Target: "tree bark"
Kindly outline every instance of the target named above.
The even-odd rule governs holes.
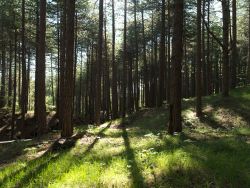
[[[196,115],[197,117],[201,117],[202,115],[202,96],[201,98],[202,93],[201,76],[201,57],[202,59],[201,54],[201,0],[197,0],[197,33],[196,54]]]
[[[237,80],[236,73],[238,58],[237,41],[237,15],[236,4],[236,0],[232,0],[232,32],[233,36],[232,43],[232,52],[231,69],[231,88],[235,88],[237,84]]]
[[[11,107],[12,97],[13,84],[12,71],[12,66],[13,56],[12,58],[13,53],[12,48],[13,50],[12,45],[12,44],[11,39],[9,45],[10,45],[9,58],[9,73],[8,77],[9,76],[8,91],[8,107]]]
[[[17,73],[17,30],[15,27],[15,40],[14,55],[15,53],[14,58],[14,73],[13,90],[14,90],[13,93],[12,110],[12,114],[11,131],[11,139],[15,138],[14,137],[15,122],[16,106],[16,99],[17,77],[16,79]],[[15,21],[15,17],[14,15],[14,19]]]
[[[171,33],[171,17],[170,13],[171,15],[171,10],[170,5],[171,7],[171,2],[172,1],[168,0],[168,8],[167,6],[168,11],[168,15],[167,20],[168,20],[167,37],[167,41],[168,41],[167,45],[168,53],[167,51],[168,56],[166,57],[168,57],[167,62],[167,86],[166,88],[167,92],[166,96],[168,104],[170,101],[170,93],[171,77],[171,35],[170,37]]]
[[[26,49],[25,30],[25,0],[22,0],[22,12],[21,31],[22,49],[22,81],[21,98],[21,125],[24,126],[25,120],[25,115],[27,111],[27,85],[26,68]]]
[[[102,61],[102,57],[103,51],[102,53],[103,41],[103,4],[103,0],[99,0],[99,24],[98,41],[98,54],[96,68],[96,88],[95,93],[96,91],[95,97],[96,95],[95,102],[95,123],[96,125],[100,125],[100,120],[101,102],[101,71]]]
[[[36,99],[37,108],[35,112],[36,122],[39,129],[39,134],[41,134],[45,133],[47,128],[46,125],[46,112],[45,89],[46,91],[45,84],[45,45],[46,25],[46,0],[40,0],[40,9],[39,30],[39,36],[38,57],[38,61],[36,65],[37,73],[36,77],[37,83],[36,81],[37,85],[36,87],[37,91],[35,92],[37,96]]]
[[[124,118],[126,115],[126,98],[127,82],[127,0],[125,0],[124,5],[124,28],[123,51],[123,75],[122,92],[122,117]]]
[[[65,73],[65,77],[64,96],[64,104],[63,108],[68,110],[63,110],[63,117],[64,115],[63,121],[62,134],[61,132],[62,137],[68,137],[72,136],[73,132],[72,116],[73,108],[73,96],[74,80],[73,76],[74,58],[74,33],[75,27],[74,29],[75,5],[75,0],[66,0],[66,56]]]
[[[64,95],[65,77],[65,49],[66,43],[64,39],[66,38],[66,0],[63,0],[61,4],[63,8],[61,16],[61,21],[60,26],[61,24],[60,45],[60,77],[59,96],[59,109],[58,107],[59,115],[59,125],[62,129],[63,125],[64,119],[64,100],[65,96]]]
[[[1,72],[2,72],[1,79],[1,89],[0,104],[0,108],[3,108],[5,106],[6,102],[5,98],[6,96],[5,97],[6,93],[6,85],[5,87],[6,81],[6,57],[5,46],[3,43],[2,48],[2,53],[1,68],[2,69]]]
[[[166,66],[165,45],[165,0],[162,0],[161,15],[161,31],[160,46],[160,50],[159,59],[160,63],[159,72],[159,87],[158,92],[159,90],[158,101],[158,107],[162,106],[163,100],[164,100],[165,90],[165,84]]]
[[[114,0],[112,0],[112,118],[114,119],[118,118],[118,102],[117,85],[117,66],[115,58],[115,48],[116,44],[115,42],[116,38],[115,37],[115,7]]]
[[[181,73],[183,50],[183,23],[184,5],[184,1],[182,0],[175,0],[174,3],[174,24],[173,29],[172,50],[172,68],[171,73],[172,79],[171,88],[170,109],[170,120],[168,130],[169,133],[172,134],[175,132],[180,132],[182,131],[181,110],[181,90],[182,88],[181,83],[181,77],[182,79]]]
[[[248,28],[248,70],[247,72],[248,76],[247,74],[248,82],[249,85],[250,81],[250,4],[249,2],[248,13],[248,25],[249,23]]]
[[[228,50],[229,42],[229,21],[230,15],[229,8],[229,4],[228,0],[222,0],[222,6],[223,12],[222,10],[223,22],[223,50],[222,69],[222,95],[225,97],[229,96],[229,48]]]
[[[138,44],[138,37],[137,20],[137,0],[134,0],[134,20],[135,36],[135,107],[136,111],[139,111],[139,104],[140,96],[139,79],[139,62],[138,47],[139,49]]]
[[[208,31],[207,33],[207,85],[208,83],[207,88],[207,94],[210,95],[213,93],[212,82],[212,60],[210,63],[210,36]],[[208,29],[210,29],[210,1],[208,1],[207,10],[207,17]]]
[[[149,84],[148,73],[148,69],[146,53],[147,53],[146,50],[146,42],[145,31],[144,14],[144,10],[141,11],[142,17],[142,30],[143,46],[143,65],[144,69],[143,73],[144,79],[144,98],[145,104],[144,104],[147,108],[149,105]]]

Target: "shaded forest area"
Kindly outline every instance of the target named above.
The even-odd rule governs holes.
[[[250,187],[249,155],[250,123],[249,115],[250,53],[250,0],[127,0],[121,1],[107,0],[0,0],[0,170],[0,187],[59,187],[63,186],[114,187]],[[76,175],[80,171],[81,181]],[[53,173],[54,164],[57,170]],[[223,172],[224,167],[229,173]],[[77,167],[83,161],[83,166]]]

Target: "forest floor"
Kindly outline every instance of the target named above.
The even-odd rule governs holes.
[[[145,109],[124,120],[118,120],[105,123],[101,127],[87,126],[80,126],[75,129],[75,136],[68,140],[60,139],[57,131],[41,138],[10,143],[0,144],[0,187],[6,188],[11,187],[135,187],[242,187],[250,187],[250,88],[238,88],[230,93],[230,97],[225,99],[219,96],[204,97],[204,118],[200,121],[195,116],[195,99],[183,100],[183,116],[184,128],[183,133],[173,136],[166,134],[168,115],[167,109]]]

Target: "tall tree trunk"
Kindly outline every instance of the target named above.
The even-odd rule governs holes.
[[[21,116],[22,118],[21,125],[24,126],[25,119],[25,115],[27,111],[27,85],[26,68],[26,52],[25,29],[25,0],[22,0],[22,19],[21,23],[22,27],[21,31],[22,49],[22,82],[21,99]]]
[[[76,91],[77,87],[76,86],[76,82],[77,74],[76,76],[77,70],[76,72],[77,68],[77,59],[78,51],[77,47],[78,43],[77,45],[78,37],[78,15],[76,11],[75,16],[75,28],[74,45],[74,64],[73,79],[74,79],[73,82],[74,83],[73,88],[73,110],[72,115],[74,116],[76,113],[76,106],[77,108],[76,101],[76,96],[77,98]]]
[[[19,42],[18,51],[18,99],[19,109],[21,109],[21,42]]]
[[[63,11],[62,9],[62,11],[60,24],[61,28],[60,41],[60,77],[59,96],[59,109],[58,107],[59,115],[59,124],[61,128],[63,127],[64,117],[64,106],[65,98],[64,94],[65,80],[65,48],[66,44],[65,40],[66,36],[66,0],[63,0],[61,3]]]
[[[249,23],[248,28],[248,69],[247,73],[248,85],[250,82],[250,4],[249,2],[248,13],[248,25]]]
[[[165,90],[165,83],[166,67],[165,45],[165,0],[162,0],[161,21],[161,32],[160,47],[159,62],[160,60],[159,81],[159,87],[158,91],[159,91],[158,103],[158,107],[162,106],[163,100],[164,100]]]
[[[38,64],[39,52],[39,33],[40,35],[39,30],[39,21],[40,23],[39,12],[40,7],[39,4],[39,0],[36,0],[36,64]],[[39,90],[37,89],[38,83],[38,79],[35,79],[35,95],[34,99],[35,97],[34,101],[35,99],[34,108],[34,112],[38,111],[37,106],[37,100],[38,102],[37,96],[38,96],[36,92]],[[39,71],[36,67],[35,74],[36,75],[38,75],[38,71]]]
[[[95,55],[94,50],[95,50],[93,41],[92,40],[91,49],[91,66],[90,71],[91,69],[90,78],[90,92],[89,96],[90,100],[89,106],[90,110],[89,108],[90,116],[90,122],[93,123],[94,121],[94,113],[95,99],[94,101],[95,97],[95,92],[94,87],[96,82],[95,81],[95,73],[96,61],[94,57]]]
[[[5,106],[6,102],[5,98],[6,96],[5,97],[6,93],[6,84],[5,86],[6,82],[6,57],[5,46],[3,43],[2,50],[2,57],[1,66],[2,70],[1,73],[2,71],[1,84],[1,89],[0,104],[0,108],[3,108]]]
[[[60,89],[60,57],[61,59],[60,54],[60,22],[59,24],[60,18],[60,8],[59,10],[60,4],[60,0],[57,0],[57,57],[58,55],[57,60],[57,80],[56,97],[56,114],[57,118],[59,115],[59,111]]]
[[[108,55],[109,55],[108,52],[108,46],[107,31],[107,27],[106,6],[105,8],[105,22],[104,26],[105,30],[104,34],[105,40],[105,93],[106,97],[105,101],[106,105],[105,104],[106,108],[105,106],[106,116],[107,120],[109,120],[110,114],[110,76],[109,78],[110,74],[110,67]]]
[[[222,6],[223,12],[222,10],[223,20],[223,51],[222,70],[222,95],[225,97],[229,96],[229,51],[228,47],[229,39],[229,21],[230,15],[229,8],[229,4],[228,0],[222,0]]]
[[[83,49],[81,46],[80,55],[80,74],[79,89],[79,99],[77,105],[77,107],[78,111],[77,109],[78,114],[77,114],[79,118],[82,114],[83,107],[82,109],[83,105],[84,107],[83,102],[84,104],[83,95]]]
[[[122,117],[124,118],[126,115],[126,98],[127,82],[127,0],[125,0],[124,5],[124,29],[123,50],[123,75],[122,92],[122,96],[123,94],[122,101]]]
[[[170,5],[171,7],[171,2],[172,1],[168,0],[168,8],[167,6],[168,11],[168,15],[167,20],[168,20],[167,37],[167,41],[168,41],[167,45],[168,53],[167,51],[168,56],[166,57],[168,57],[167,62],[167,85],[166,90],[167,88],[167,93],[166,95],[168,96],[166,96],[168,104],[170,101],[170,93],[171,77],[171,38],[170,34],[171,30],[171,20],[170,22],[171,16],[171,10]]]
[[[138,45],[138,37],[137,20],[137,0],[134,0],[134,20],[135,36],[135,98],[134,96],[135,102],[135,107],[136,111],[139,111],[139,104],[140,96],[139,79],[139,69],[138,48],[139,48]]]
[[[114,0],[112,0],[112,118],[114,119],[118,118],[118,102],[117,85],[117,66],[115,58],[115,47],[116,43],[115,42],[116,38],[115,37],[115,7]]]
[[[53,54],[51,53],[50,68],[51,83],[51,89],[52,103],[53,107],[55,105],[55,101],[54,88],[54,80],[53,65]]]
[[[72,136],[73,132],[72,116],[73,108],[73,90],[74,80],[73,76],[74,58],[74,30],[75,4],[75,0],[66,0],[66,58],[65,71],[65,75],[64,96],[64,104],[63,108],[68,110],[63,110],[64,119],[63,117],[62,137],[68,137]]]
[[[90,47],[87,47],[87,56],[86,71],[86,85],[85,100],[85,117],[89,123],[90,119],[90,107],[89,109],[90,101],[90,91],[91,91],[90,87],[89,87],[91,83],[90,80],[91,82],[91,76],[90,78],[91,73],[90,66],[91,61],[90,56],[90,51],[91,51]]]
[[[96,67],[96,88],[95,93],[96,91],[95,97],[96,95],[95,102],[95,123],[96,125],[100,125],[100,120],[101,102],[101,71],[102,61],[102,57],[103,51],[102,53],[103,41],[103,4],[103,0],[99,0],[99,24],[98,41],[98,57]]]
[[[202,38],[201,43],[202,44],[201,47],[202,48],[201,55],[202,53],[201,60],[202,58],[201,64],[202,69],[201,67],[202,74],[201,77],[202,81],[201,85],[202,91],[202,95],[206,96],[207,94],[207,77],[206,72],[207,74],[206,56],[206,50],[205,33],[205,23],[203,20],[202,25],[202,32],[201,36],[202,34],[201,40]],[[202,0],[202,14],[204,18],[205,16],[205,12],[206,0]]]
[[[45,46],[46,24],[46,0],[40,0],[40,11],[39,32],[39,38],[38,57],[38,61],[36,65],[37,72],[36,78],[37,82],[35,83],[39,84],[36,87],[37,91],[35,92],[37,96],[36,99],[37,108],[35,112],[36,122],[38,126],[39,130],[39,134],[41,134],[45,133],[47,128],[46,125],[46,111],[45,92],[46,88],[45,87]]]
[[[126,76],[128,76],[127,87],[127,110],[128,114],[131,114],[133,111],[133,85],[132,81],[133,83],[132,76],[133,76],[132,74],[133,62],[132,64],[133,60],[131,57],[131,53],[126,53],[128,54],[127,57],[128,59],[127,64],[127,68],[128,72],[127,70],[128,75]]]
[[[147,108],[149,105],[149,86],[148,73],[148,69],[146,53],[147,53],[146,50],[146,43],[145,32],[144,15],[144,10],[141,11],[142,17],[142,30],[143,46],[143,66],[144,70],[143,74],[144,78],[144,98],[145,104],[144,104]]]
[[[207,94],[210,95],[213,93],[212,84],[212,60],[210,63],[210,36],[208,31],[207,33],[207,74],[206,72],[207,78]],[[207,21],[208,29],[210,29],[210,1],[208,1],[207,10]]]
[[[11,39],[9,45],[10,45],[9,60],[9,76],[8,74],[9,78],[8,91],[8,107],[11,107],[12,97],[12,93],[13,87],[12,83],[13,85],[12,70],[12,66],[13,56],[12,58],[13,53],[12,48],[13,50],[12,45]]]
[[[16,106],[16,99],[17,77],[16,79],[17,73],[17,30],[15,27],[15,39],[14,56],[14,76],[13,89],[14,89],[13,93],[12,110],[12,114],[11,131],[11,139],[15,138],[14,137],[15,122]],[[14,15],[14,19],[15,21],[15,17]]]
[[[233,36],[232,43],[232,52],[231,69],[231,88],[235,88],[237,84],[237,80],[236,73],[238,58],[237,41],[237,15],[236,4],[236,0],[232,0],[232,32]]]
[[[181,68],[183,52],[183,23],[184,5],[184,1],[182,0],[175,0],[174,3],[174,24],[173,29],[172,50],[172,69],[171,74],[172,78],[171,89],[170,110],[170,118],[168,130],[169,133],[172,134],[175,132],[180,132],[182,131],[181,110],[181,78],[182,78],[181,73]]]
[[[28,62],[27,67],[27,104],[28,108],[27,108],[28,110],[31,109],[30,102],[30,79],[31,63],[31,52],[29,48],[27,51],[27,58]]]
[[[197,0],[197,37],[196,50],[197,48],[196,55],[196,115],[197,117],[201,117],[202,115],[202,96],[201,98],[202,93],[201,76],[201,0]]]

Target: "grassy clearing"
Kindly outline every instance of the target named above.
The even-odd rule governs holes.
[[[195,117],[194,108],[195,100],[185,100],[183,107],[184,133],[171,137],[166,133],[167,115],[167,109],[147,109],[125,120],[124,126],[117,127],[121,120],[106,123],[100,127],[88,126],[76,128],[77,136],[68,141],[62,140],[55,142],[44,139],[25,142],[18,142],[6,145],[0,146],[0,158],[1,162],[0,173],[0,187],[6,188],[11,187],[250,187],[250,118],[249,114],[250,108],[250,88],[232,90],[230,98],[224,99],[219,96],[208,97],[204,99],[204,118],[200,121]],[[57,138],[58,133],[54,133],[51,137]]]

